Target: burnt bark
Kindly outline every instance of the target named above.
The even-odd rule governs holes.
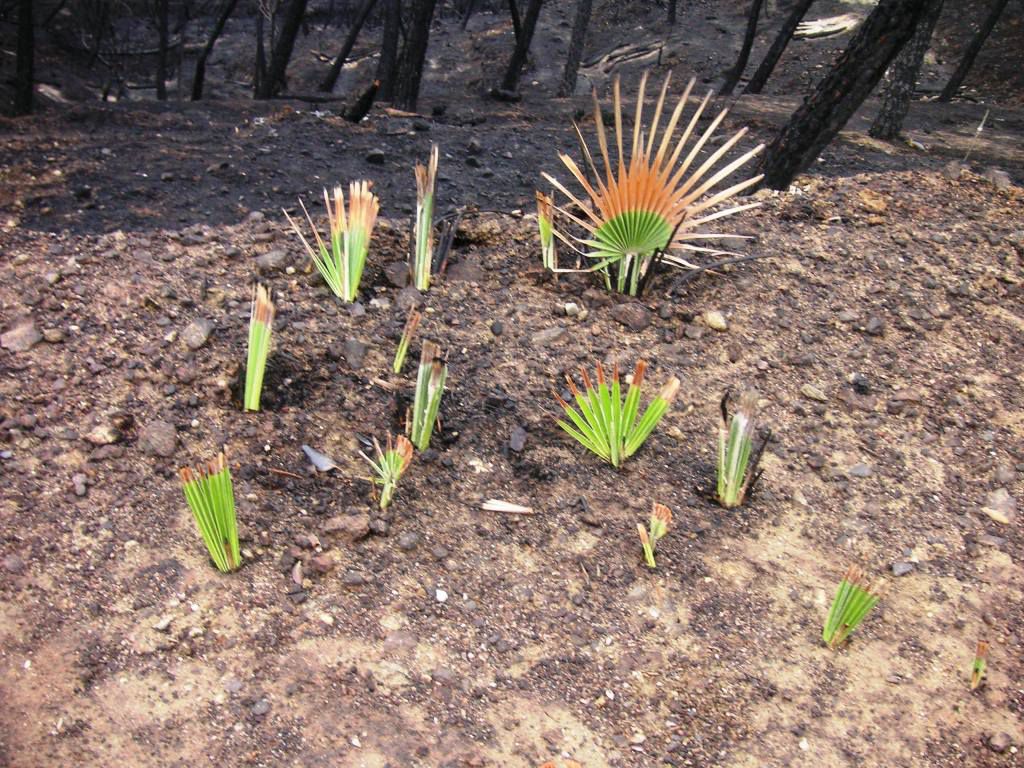
[[[797,174],[809,166],[838,133],[875,87],[896,55],[912,35],[918,20],[930,0],[880,0],[825,78],[819,83],[813,94],[794,114],[769,147],[762,163],[763,185],[776,189],[786,189]]]
[[[674,26],[677,20],[677,0],[669,0],[668,7],[667,22],[669,26]]]
[[[306,10],[307,0],[291,0],[285,11],[280,33],[273,47],[269,64],[263,77],[255,93],[256,99],[266,99],[273,98],[284,88],[286,71],[293,51],[295,41],[299,31]]]
[[[585,44],[586,35],[592,10],[593,0],[577,0],[576,14],[565,67],[562,80],[558,92],[558,96],[563,97],[571,96],[575,91],[578,71]]]
[[[797,0],[797,2],[785,20],[779,32],[758,68],[744,90],[744,93],[759,94],[769,78],[791,39],[793,34],[815,0]]]
[[[727,72],[725,80],[719,92],[723,96],[731,95],[739,81],[746,67],[755,37],[758,20],[764,0],[752,0],[744,38],[738,58],[734,66]]]
[[[163,102],[167,97],[166,87],[168,48],[168,24],[169,4],[168,0],[159,0],[157,7],[159,40],[156,73],[156,99]]]
[[[895,139],[901,132],[903,121],[908,111],[920,70],[942,8],[943,0],[930,0],[929,5],[920,19],[913,35],[894,60],[887,74],[882,104],[878,114],[869,130],[869,136],[883,140]]]
[[[379,60],[375,79],[380,82],[378,96],[381,100],[389,102],[393,99],[398,58],[398,46],[401,11],[401,0],[385,0],[384,22],[382,32],[381,52]]]
[[[522,37],[522,23],[518,7],[516,0],[508,0],[514,35],[517,45]]]
[[[237,4],[238,0],[226,0],[208,40],[196,62],[191,95],[193,101],[201,99],[203,91],[206,63],[218,39],[222,33],[228,20]]]
[[[18,11],[15,90],[14,99],[14,114],[19,115],[26,115],[32,113],[34,97],[34,49],[33,0],[19,0]]]
[[[517,39],[516,45],[501,85],[501,89],[506,92],[513,93],[517,91],[520,75],[526,60],[535,30],[543,0],[529,0],[525,16],[522,21],[521,32]]]
[[[318,87],[321,92],[329,92],[333,90],[344,64],[351,52],[357,40],[359,34],[365,22],[376,3],[376,0],[364,0],[364,1],[338,54],[335,58],[328,73]]]
[[[408,33],[394,84],[393,103],[399,108],[413,111],[416,107],[429,40],[430,29],[437,0],[412,0],[412,15]]]
[[[1009,0],[995,0],[986,19],[966,48],[964,55],[954,74],[941,93],[938,100],[944,102],[953,99],[973,65],[975,59],[998,20]]]

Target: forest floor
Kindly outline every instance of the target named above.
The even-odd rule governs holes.
[[[510,45],[507,24],[483,13],[464,37],[449,25],[437,34],[419,116],[374,112],[357,126],[336,117],[337,106],[221,98],[196,104],[137,102],[56,106],[31,119],[5,123],[0,149],[0,334],[0,766],[78,765],[429,766],[674,766],[1024,766],[1024,540],[1017,506],[1024,493],[1024,114],[1014,102],[916,104],[907,127],[915,145],[866,139],[872,104],[788,193],[757,193],[762,206],[732,220],[754,262],[685,283],[666,271],[639,302],[610,297],[589,277],[541,274],[532,197],[541,169],[564,178],[555,153],[576,150],[570,120],[589,101],[548,99],[559,72],[539,53],[518,104],[498,104],[438,82],[469,54],[489,62]],[[562,374],[598,360],[628,368],[643,357],[652,389],[674,374],[683,382],[676,403],[643,449],[617,472],[583,451],[555,426]],[[359,304],[339,304],[311,269],[280,211],[328,183],[370,177],[383,204]],[[422,338],[446,348],[450,378],[432,450],[415,458],[386,514],[374,506],[358,438],[400,430]],[[749,505],[727,513],[710,501],[722,391],[756,385],[772,435],[758,491]],[[223,576],[211,567],[178,486],[176,468],[209,457],[225,445],[234,477],[245,565]],[[411,167],[441,145],[438,213],[466,208],[445,272],[425,295],[403,285],[414,196]],[[279,310],[261,413],[242,414],[236,399],[255,274],[274,288]],[[851,562],[886,580],[886,596],[845,647],[834,653],[820,644],[821,625],[837,581]],[[726,126],[751,125],[750,143],[768,139],[793,108],[812,52],[805,43],[766,97],[739,99]],[[676,516],[653,571],[644,566],[635,530],[655,499]],[[411,304],[427,313],[402,376],[389,372],[396,339]],[[672,46],[662,62],[711,82],[732,51],[719,45],[719,63]],[[969,692],[970,663],[979,638],[992,644],[986,685]],[[337,460],[339,471],[317,475],[301,452],[305,443]],[[528,517],[482,511],[488,497],[532,506]],[[543,20],[540,41],[565,36],[564,15]],[[704,6],[692,4],[680,26],[709,24]],[[812,50],[823,61],[842,43],[825,39]],[[619,69],[633,92],[642,61]],[[737,40],[741,11],[720,22]],[[708,327],[708,312],[724,315],[725,330]],[[585,75],[604,85],[599,64]]]

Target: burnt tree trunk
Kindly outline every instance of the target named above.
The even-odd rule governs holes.
[[[743,93],[760,94],[791,39],[793,34],[815,0],[797,0],[796,4],[785,20],[778,34],[745,89]]]
[[[411,111],[415,110],[429,41],[430,29],[437,0],[412,0],[412,16],[406,41],[394,85],[393,103],[399,108]]]
[[[321,92],[331,92],[334,87],[342,69],[356,42],[359,34],[365,22],[376,3],[376,0],[364,0],[364,1],[338,54],[332,63],[330,70],[318,87]]]
[[[271,58],[264,77],[256,90],[255,97],[259,99],[268,99],[277,95],[285,85],[285,75],[293,50],[295,41],[297,36],[306,10],[307,0],[291,0],[285,12],[280,33],[271,53]]]
[[[669,26],[674,26],[677,19],[677,0],[669,0],[668,5],[668,13],[667,22]]]
[[[522,37],[522,24],[517,3],[517,0],[508,0],[514,35],[517,45]]]
[[[159,0],[157,8],[159,41],[156,74],[156,98],[161,101],[166,100],[167,96],[166,90],[168,47],[168,28],[169,0]]]
[[[393,98],[397,65],[399,31],[401,12],[401,0],[385,0],[384,22],[382,33],[381,52],[375,79],[380,82],[378,97],[384,101],[391,102]]]
[[[830,71],[818,85],[813,94],[794,114],[769,147],[762,163],[763,185],[776,189],[786,189],[799,172],[807,168],[843,127],[879,82],[888,66],[912,35],[918,20],[930,0],[879,0],[878,4],[865,21]]]
[[[942,8],[943,0],[929,0],[929,5],[922,16],[912,37],[896,57],[887,75],[882,105],[869,131],[869,135],[877,139],[888,140],[894,139],[900,134],[903,121],[908,111],[920,70]]]
[[[999,18],[1007,4],[1008,0],[995,0],[989,14],[966,48],[964,55],[954,74],[939,96],[939,101],[949,101],[955,96],[971,68],[975,59]]]
[[[529,0],[525,16],[522,21],[521,35],[517,38],[517,42],[501,85],[502,90],[511,93],[516,92],[521,72],[526,60],[541,8],[544,0]]]
[[[18,11],[15,90],[14,99],[14,114],[19,115],[31,114],[33,107],[34,71],[34,49],[33,0],[19,0]]]
[[[584,49],[586,36],[592,9],[593,0],[577,0],[576,14],[565,67],[562,80],[557,95],[564,98],[573,95],[576,87],[578,70]]]
[[[261,9],[257,5],[255,30],[256,34],[256,48],[254,78],[254,95],[260,93],[263,87],[263,82],[266,78],[267,74],[267,69],[264,39],[264,31],[265,17]]]
[[[207,41],[196,62],[191,97],[193,101],[202,99],[206,63],[213,49],[216,42],[222,33],[228,20],[237,4],[238,0],[226,0],[223,8]]]
[[[725,96],[731,95],[740,79],[749,59],[749,55],[755,38],[758,19],[764,0],[752,0],[744,38],[738,58],[734,66],[727,72],[725,81],[718,94]]]

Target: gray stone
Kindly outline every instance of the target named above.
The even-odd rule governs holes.
[[[421,537],[419,533],[411,531],[400,535],[398,539],[398,545],[401,550],[406,552],[410,552],[416,549],[419,545],[421,541]]]
[[[252,706],[251,711],[254,716],[258,717],[262,717],[269,713],[271,706],[269,702],[265,699],[260,699]]]
[[[366,162],[375,165],[384,165],[386,158],[386,154],[384,150],[376,147],[368,152],[365,157]]]
[[[206,318],[197,318],[182,332],[181,337],[184,344],[191,350],[197,350],[205,345],[211,334],[214,327],[213,322]]]
[[[562,338],[567,332],[566,328],[558,326],[542,330],[532,336],[531,343],[534,346],[546,346]]]
[[[907,575],[913,571],[914,567],[913,563],[902,561],[894,562],[891,567],[892,572],[895,576],[899,577]]]
[[[343,542],[352,543],[368,536],[370,531],[370,520],[369,515],[363,513],[336,516],[327,520],[323,527],[325,533],[337,535]]]
[[[349,339],[344,342],[342,352],[346,361],[352,370],[359,370],[363,364],[367,349],[367,345],[356,339]]]
[[[866,478],[872,476],[873,472],[872,468],[868,465],[863,463],[858,463],[851,467],[849,471],[849,474],[855,477],[862,478]]]
[[[650,325],[651,321],[651,314],[648,309],[638,302],[626,302],[613,307],[611,311],[612,317],[618,322],[634,331],[642,331]]]
[[[1010,735],[1004,732],[1000,732],[989,737],[987,741],[987,745],[989,749],[996,753],[1001,754],[1007,751],[1012,744],[1012,739]]]
[[[346,586],[353,587],[365,585],[367,582],[365,575],[360,572],[352,570],[347,570],[341,579],[342,584]]]
[[[983,510],[991,519],[999,523],[1008,524],[1013,521],[1016,515],[1016,501],[1006,488],[1001,487],[989,493],[986,499],[986,504]]]
[[[158,420],[148,424],[141,429],[139,436],[139,441],[142,448],[148,455],[166,458],[172,457],[176,453],[177,445],[177,435],[175,427],[167,421]]]
[[[29,350],[44,338],[32,320],[24,320],[0,336],[0,346],[12,352],[24,352]]]
[[[512,430],[510,435],[509,444],[510,449],[517,453],[522,452],[524,449],[527,437],[527,433],[523,427],[517,424]]]
[[[13,574],[19,574],[23,572],[25,567],[23,559],[17,555],[9,555],[3,558],[3,566],[6,571]]]
[[[984,173],[984,178],[992,184],[996,189],[1001,191],[1010,189],[1013,185],[1009,174],[1005,171],[996,167],[988,167]]]
[[[396,297],[396,307],[403,312],[408,312],[413,309],[421,307],[423,303],[423,299],[422,295],[415,287],[410,285],[402,289]]]
[[[384,270],[386,279],[395,287],[402,289],[408,285],[410,280],[409,267],[408,263],[404,261],[393,261],[386,265]]]
[[[255,264],[257,272],[261,274],[265,274],[285,270],[287,259],[287,254],[284,250],[278,249],[273,249],[255,258]]]

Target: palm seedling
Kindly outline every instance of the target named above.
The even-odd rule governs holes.
[[[758,469],[763,452],[770,438],[770,434],[754,449],[754,439],[758,401],[758,393],[750,388],[741,395],[738,409],[730,415],[728,411],[729,391],[724,395],[720,404],[723,423],[719,435],[717,483],[717,500],[726,509],[742,505],[761,474]]]
[[[381,487],[381,493],[379,503],[380,509],[385,509],[391,502],[394,492],[401,477],[411,461],[413,453],[413,447],[410,441],[404,436],[399,436],[394,441],[389,433],[387,440],[387,448],[383,450],[378,440],[374,437],[373,442],[377,460],[372,459],[363,452],[359,453],[373,468],[375,475],[373,482]]]
[[[285,212],[286,217],[298,235],[321,275],[334,294],[345,302],[355,302],[360,282],[365,265],[372,233],[379,210],[379,200],[370,190],[370,181],[359,181],[350,183],[348,213],[346,217],[344,195],[340,184],[334,187],[332,199],[324,188],[324,199],[329,221],[329,245],[324,243],[301,199],[300,203],[316,241],[315,250],[311,245],[296,222]]]
[[[415,287],[422,292],[430,288],[433,253],[433,215],[435,186],[438,162],[438,146],[432,145],[428,165],[416,164],[414,169],[417,189],[417,206],[414,232],[415,246],[413,273]]]
[[[415,393],[410,431],[411,440],[418,450],[422,452],[428,449],[434,425],[437,420],[447,374],[447,367],[441,358],[439,347],[431,341],[425,341],[422,348]]]
[[[726,109],[719,113],[702,132],[695,130],[713,94],[709,93],[699,104],[673,147],[673,138],[696,81],[690,80],[655,145],[672,75],[665,78],[649,127],[645,131],[643,119],[647,73],[641,79],[632,132],[631,149],[628,160],[624,151],[625,141],[619,79],[613,82],[614,137],[618,161],[613,165],[600,105],[594,92],[594,118],[604,174],[599,173],[579,126],[575,126],[590,176],[563,152],[559,157],[584,191],[574,194],[547,173],[543,177],[568,198],[577,213],[558,207],[558,212],[585,231],[583,238],[574,238],[579,248],[564,234],[556,231],[558,238],[593,261],[592,269],[603,271],[607,287],[635,296],[642,292],[655,264],[661,261],[682,268],[697,268],[673,250],[722,255],[731,252],[697,245],[695,241],[712,241],[738,237],[730,234],[698,231],[703,225],[758,205],[752,202],[710,212],[713,208],[760,181],[760,174],[718,189],[719,185],[763,150],[763,144],[726,163],[723,158],[747,133],[746,127],[719,144],[701,163],[698,159],[726,115]],[[692,137],[692,145],[683,156]]]
[[[655,552],[658,541],[665,536],[672,521],[672,514],[669,508],[661,503],[653,502],[652,511],[649,523],[649,528],[645,529],[639,522],[637,528],[641,541],[646,565],[652,569],[656,567]]]
[[[557,261],[555,239],[553,228],[554,216],[554,203],[552,197],[536,190],[536,197],[538,212],[538,225],[541,244],[543,269],[557,272]]]
[[[211,558],[219,570],[226,573],[237,569],[241,564],[232,481],[225,455],[222,451],[214,459],[195,469],[186,467],[178,470],[184,494]]]
[[[974,691],[980,687],[984,679],[987,668],[987,657],[989,649],[989,642],[980,639],[977,644],[975,656],[972,663],[971,682],[971,690]]]
[[[571,376],[566,375],[566,380],[576,405],[572,406],[555,392],[555,396],[569,420],[559,420],[558,425],[590,451],[617,467],[641,447],[670,406],[678,391],[681,382],[675,377],[670,378],[643,413],[639,415],[640,396],[647,363],[640,359],[637,364],[623,401],[617,363],[609,381],[600,362],[596,367],[596,386],[591,380],[585,369],[580,368],[584,389],[580,392]]]
[[[254,288],[250,319],[244,400],[244,410],[249,411],[259,411],[261,393],[268,355],[270,350],[272,330],[275,308],[268,290],[265,286],[258,284]]]
[[[845,641],[877,603],[881,596],[880,584],[870,584],[859,567],[850,566],[840,584],[823,628],[822,640],[831,648],[835,649]]]
[[[392,367],[395,374],[399,374],[403,366],[411,340],[421,320],[421,315],[416,309],[412,309],[406,322],[397,348]]]

